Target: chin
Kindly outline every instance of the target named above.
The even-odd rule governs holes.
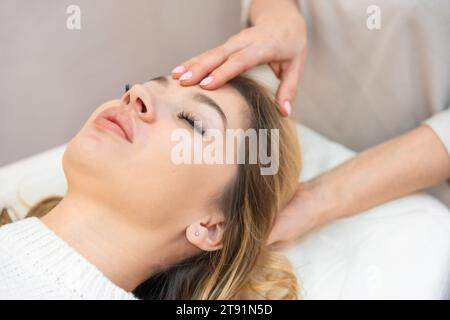
[[[77,181],[95,184],[109,176],[113,170],[111,167],[114,163],[110,160],[115,158],[107,146],[95,137],[84,134],[79,134],[69,142],[63,156],[63,168],[68,181]]]
[[[100,157],[103,152],[102,144],[98,137],[91,135],[84,134],[81,132],[71,140],[68,144],[65,151],[63,160],[77,163],[80,165],[89,165],[96,162]]]

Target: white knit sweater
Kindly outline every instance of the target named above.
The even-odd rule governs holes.
[[[30,218],[0,227],[0,299],[111,299],[136,299],[133,295],[118,287],[107,278],[93,265],[49,229],[38,218]]]

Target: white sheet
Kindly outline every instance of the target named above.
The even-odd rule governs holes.
[[[450,279],[450,213],[447,207],[429,195],[418,193],[383,205],[353,217],[337,221],[312,232],[301,239],[290,249],[286,251],[296,267],[302,288],[302,293],[306,299],[440,299],[449,297]],[[303,126],[300,131],[304,164],[302,179],[308,179],[327,169],[331,168],[351,157],[354,153],[340,145],[332,142]]]

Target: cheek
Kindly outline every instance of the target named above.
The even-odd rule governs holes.
[[[111,170],[117,165],[115,164],[123,163],[130,154],[128,146],[120,141],[109,133],[99,132],[88,123],[68,144],[66,150],[66,156],[74,162],[85,168],[91,168],[93,172],[91,173],[95,175],[95,171],[101,172]]]
[[[171,201],[172,205],[178,207],[183,211],[191,211],[195,212],[203,209],[211,203],[213,199],[220,197],[229,181],[234,177],[237,171],[237,166],[233,165],[203,164],[176,164],[171,161],[165,167],[164,174],[160,178],[160,189],[165,194],[167,199]]]
[[[176,183],[176,179],[172,181],[174,169],[170,157],[171,148],[169,130],[163,126],[156,123],[139,131],[139,136],[133,144],[127,144],[123,147],[116,144],[98,143],[87,134],[77,141],[84,141],[83,149],[93,156],[84,158],[89,164],[92,174],[102,180],[102,184],[112,196],[129,203],[130,207],[139,208],[144,214],[151,208],[155,208],[154,212],[158,212],[164,209],[163,203],[169,203],[174,202],[169,198],[173,191],[173,187]]]
[[[131,197],[144,205],[153,206],[157,205],[160,209],[158,212],[162,212],[164,219],[177,218],[181,220],[190,218],[189,212],[198,212],[211,202],[213,198],[220,196],[229,180],[237,173],[237,165],[178,164],[172,158],[172,151],[177,142],[171,140],[171,134],[176,127],[161,125],[162,121],[148,128],[146,142],[137,148],[136,152],[130,161],[124,179],[128,179],[127,185],[134,188],[137,192]]]

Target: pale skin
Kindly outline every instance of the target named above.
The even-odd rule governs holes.
[[[450,156],[440,140],[428,126],[422,125],[408,133],[365,151],[336,168],[321,175],[310,181],[299,184],[297,193],[288,206],[279,214],[277,222],[268,240],[268,244],[276,247],[295,240],[307,232],[326,223],[342,217],[350,216],[388,201],[425,188],[450,178]],[[216,89],[236,75],[257,65],[268,64],[280,80],[280,85],[275,95],[282,115],[290,115],[290,106],[296,97],[298,84],[304,67],[307,49],[306,26],[295,0],[253,0],[250,8],[249,17],[251,27],[230,38],[223,44],[189,60],[174,69],[172,76],[186,86],[204,82],[209,84],[200,86],[205,89]],[[214,80],[205,81],[209,74]]]
[[[171,132],[182,127],[193,134],[198,134],[188,121],[178,117],[181,111],[193,113],[204,124],[205,129],[246,128],[247,122],[246,113],[241,111],[248,107],[244,99],[231,87],[226,86],[206,94],[220,105],[227,119],[226,124],[214,108],[192,99],[193,94],[206,92],[198,87],[181,87],[176,80],[166,78],[134,86],[120,99],[107,102],[98,108],[68,145],[62,162],[68,185],[68,192],[60,204],[42,218],[43,222],[61,238],[93,264],[115,284],[127,291],[131,291],[157,271],[204,251],[214,251],[222,248],[222,236],[225,219],[216,202],[227,184],[237,173],[237,164],[214,165],[202,164],[193,165],[174,164],[170,157],[174,143],[171,139]],[[134,134],[132,144],[115,132],[98,126],[94,120],[104,110],[113,110],[118,114],[133,120]]]

